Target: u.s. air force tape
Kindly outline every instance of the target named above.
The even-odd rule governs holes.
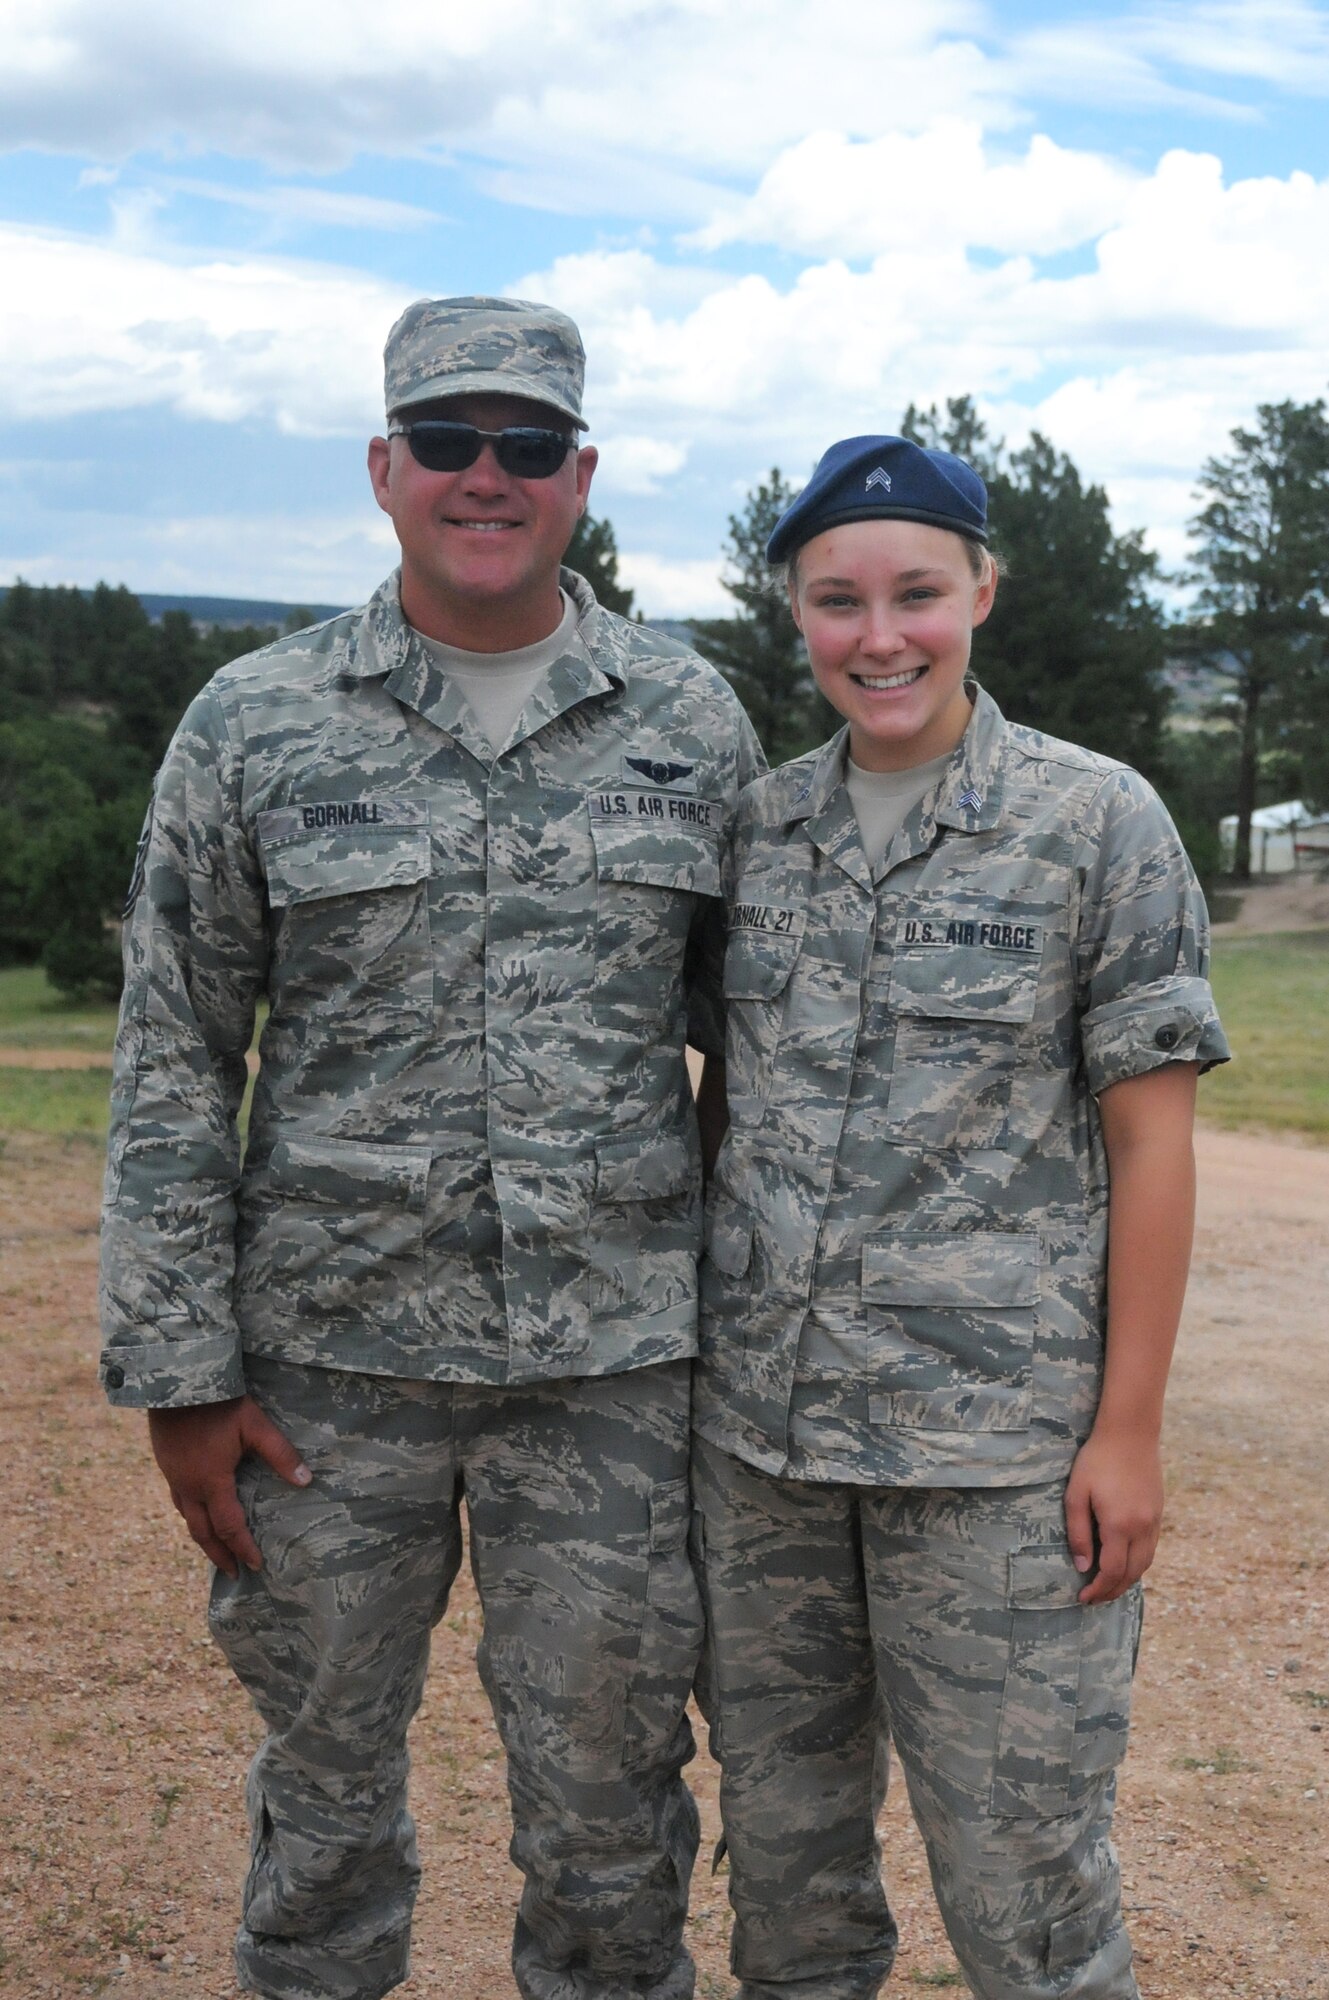
[[[988,918],[950,916],[943,912],[929,915],[901,918],[897,925],[896,944],[907,948],[958,946],[982,950],[1035,955],[1042,951],[1042,926],[1019,919],[994,915]]]
[[[661,789],[624,789],[592,792],[587,799],[592,822],[612,822],[620,824],[647,823],[685,827],[718,835],[721,830],[723,814],[720,803]]]

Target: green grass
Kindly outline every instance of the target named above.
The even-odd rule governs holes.
[[[114,1044],[117,1009],[110,1005],[73,1003],[62,998],[52,987],[38,966],[0,969],[0,1046],[31,1048],[73,1048],[110,1051]]]
[[[1329,930],[1224,938],[1215,945],[1212,977],[1217,1003],[1235,1060],[1204,1078],[1200,1088],[1200,1109],[1207,1122],[1230,1128],[1253,1126],[1296,1133],[1329,1144]]]
[[[37,1071],[0,1066],[0,1134],[37,1133],[66,1137],[84,1136],[101,1141],[105,1137],[108,1121],[110,1074],[108,1069],[58,1070]]]

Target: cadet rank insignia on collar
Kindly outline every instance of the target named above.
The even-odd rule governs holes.
[[[969,916],[960,917],[937,912],[903,917],[897,920],[896,945],[910,949],[961,946],[983,951],[1040,956],[1042,949],[1042,925],[1005,917],[996,912],[987,917]]]
[[[694,778],[695,764],[672,760],[633,756],[625,756],[623,762],[625,778],[631,783],[634,779],[644,778],[654,785],[686,792],[694,792],[696,788]]]

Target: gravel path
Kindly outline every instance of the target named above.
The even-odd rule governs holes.
[[[89,1144],[11,1141],[0,1162],[0,1362],[7,1385],[0,1456],[0,1686],[0,1992],[9,2000],[63,2000],[104,1992],[129,2000],[233,2000],[227,1956],[236,1891],[245,1863],[241,1776],[254,1724],[202,1630],[203,1573],[147,1460],[142,1421],[101,1404],[91,1370],[98,1156]],[[1118,1826],[1142,1988],[1149,2000],[1329,2000],[1329,1470],[1324,1413],[1329,1404],[1329,1153],[1244,1136],[1201,1134],[1202,1208],[1195,1274],[1169,1411],[1170,1517],[1150,1592],[1132,1752],[1124,1771]],[[415,1732],[415,1796],[427,1875],[409,2000],[512,2000],[506,1938],[513,1895],[501,1761],[471,1660],[478,1627],[473,1594],[460,1587],[438,1638],[425,1707]],[[926,1873],[898,1786],[885,1814],[889,1883],[905,1937],[892,1992],[961,1988],[927,1891]],[[691,1922],[702,2000],[726,1994],[724,1885],[701,1869]],[[717,1833],[714,1771],[703,1754],[696,1768],[708,1853]]]

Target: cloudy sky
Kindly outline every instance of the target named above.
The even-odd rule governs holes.
[[[414,296],[486,290],[555,301],[580,320],[590,355],[587,409],[602,456],[592,506],[615,523],[625,575],[649,614],[724,610],[717,578],[726,517],[771,464],[800,479],[833,438],[897,425],[905,405],[967,392],[1011,442],[1038,426],[1109,490],[1118,526],[1142,526],[1169,563],[1181,560],[1197,468],[1263,400],[1317,397],[1329,387],[1329,6],[1273,0],[601,0],[238,0],[207,10],[164,0],[0,0],[0,577],[337,603],[359,600],[391,565],[394,544],[366,486],[363,441],[381,422],[381,341],[399,309]]]

